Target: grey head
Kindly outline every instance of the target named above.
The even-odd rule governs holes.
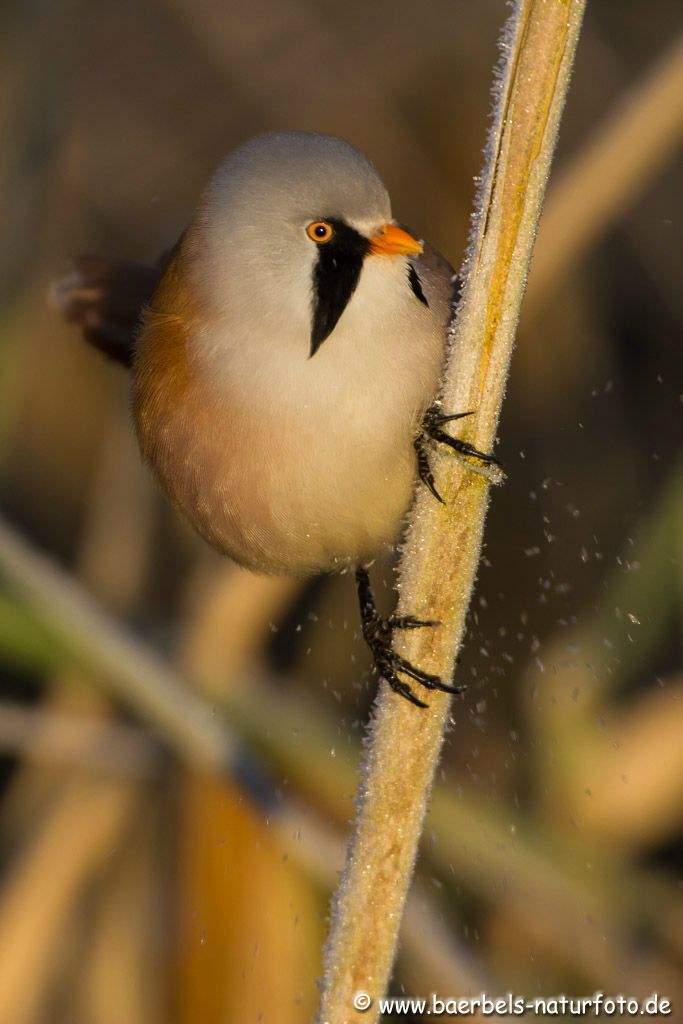
[[[266,334],[284,325],[307,336],[311,356],[332,331],[355,291],[373,234],[392,220],[390,198],[372,163],[350,144],[326,135],[298,131],[272,133],[256,137],[235,150],[220,167],[205,191],[193,225],[196,280],[213,309],[239,318],[257,317]],[[315,237],[325,231],[319,224],[328,225],[330,238]]]
[[[264,134],[251,139],[233,152],[215,174],[205,194],[205,200],[212,208],[216,202],[239,225],[246,226],[251,222],[259,226],[262,220],[281,218],[298,223],[307,218],[325,215],[348,219],[352,223],[364,224],[391,219],[391,206],[387,192],[370,160],[348,143],[333,137],[316,133],[293,131]]]

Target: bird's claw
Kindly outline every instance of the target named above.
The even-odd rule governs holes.
[[[410,685],[399,677],[399,673],[408,677],[428,689],[458,695],[463,692],[464,687],[444,683],[439,676],[420,669],[394,650],[392,644],[394,629],[413,629],[440,625],[437,620],[423,620],[411,615],[382,618],[377,611],[367,571],[359,566],[356,573],[361,613],[361,620],[363,636],[372,653],[375,669],[394,691],[418,707],[425,708],[429,706],[417,697]]]
[[[414,442],[418,464],[418,473],[422,481],[441,504],[446,504],[436,487],[429,460],[428,447],[430,441],[445,445],[466,460],[472,469],[486,476],[490,483],[498,484],[503,482],[505,475],[499,461],[493,454],[482,452],[470,443],[451,436],[442,429],[444,424],[473,415],[473,411],[451,414],[444,414],[439,411],[439,407],[435,405],[428,410],[424,418],[421,432]]]
[[[404,616],[399,616],[393,615],[384,621],[390,630],[397,629],[414,629],[424,627],[433,627],[441,624],[439,620],[423,620],[410,615]]]

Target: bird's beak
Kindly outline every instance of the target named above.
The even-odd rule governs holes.
[[[370,240],[370,253],[377,255],[406,255],[423,253],[423,245],[403,229],[392,223],[386,223]]]

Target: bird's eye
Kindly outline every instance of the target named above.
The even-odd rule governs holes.
[[[321,244],[329,241],[334,233],[331,225],[325,221],[317,221],[308,225],[306,231],[310,239],[319,244]]]

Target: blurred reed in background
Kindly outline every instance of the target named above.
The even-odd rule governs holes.
[[[253,133],[274,128],[311,128],[346,137],[375,160],[400,218],[460,263],[486,128],[491,74],[503,4],[389,2],[157,0],[100,4],[20,4],[4,13],[1,99],[5,228],[0,260],[0,494],[6,527],[0,531],[0,744],[4,756],[0,800],[0,1021],[4,1024],[299,1024],[312,1016],[329,895],[341,865],[363,730],[375,686],[358,632],[353,587],[344,576],[309,582],[252,578],[207,550],[169,511],[142,470],[129,426],[125,377],[84,346],[45,303],[47,285],[82,251],[150,260],[178,236],[207,177],[226,152]],[[500,453],[510,479],[494,496],[461,675],[469,693],[457,704],[403,937],[395,990],[439,994],[609,992],[643,997],[656,990],[683,1006],[683,670],[681,659],[683,516],[682,178],[683,26],[674,0],[641,5],[602,0],[589,8],[535,259],[501,432]]]

